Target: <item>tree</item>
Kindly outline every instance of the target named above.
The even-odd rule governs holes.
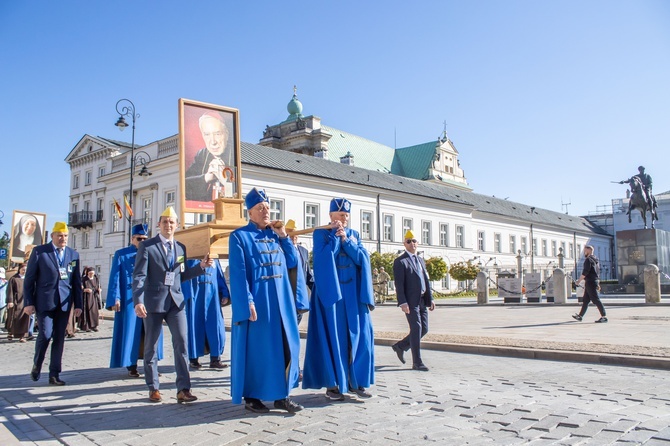
[[[438,281],[445,277],[447,273],[447,265],[445,261],[440,257],[431,257],[425,261],[427,273],[431,281]]]
[[[381,254],[377,252],[373,252],[370,256],[371,269],[383,267],[388,274],[393,281],[393,263],[397,255],[389,252]]]
[[[465,280],[468,284],[468,289],[471,289],[471,281],[475,279],[480,270],[479,268],[472,263],[472,261],[468,261],[466,262],[460,262],[452,264],[449,269],[449,273],[452,278],[460,282]]]

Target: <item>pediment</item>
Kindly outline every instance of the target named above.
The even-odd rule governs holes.
[[[124,146],[102,138],[85,134],[69,153],[65,160],[66,162],[71,163],[74,161],[89,157],[92,158],[106,158],[117,154],[123,151]]]

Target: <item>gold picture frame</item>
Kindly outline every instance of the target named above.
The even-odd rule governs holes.
[[[223,106],[180,98],[179,103],[179,137],[181,201],[180,220],[184,221],[184,213],[214,213],[214,204],[211,200],[215,198],[224,198],[241,199],[241,161],[239,127],[239,110]]]

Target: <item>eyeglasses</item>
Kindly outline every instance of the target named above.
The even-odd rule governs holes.
[[[415,239],[407,239],[406,242],[406,243],[410,244],[408,243],[417,243],[419,242]]]

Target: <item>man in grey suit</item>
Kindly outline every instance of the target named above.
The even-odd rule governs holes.
[[[420,340],[428,331],[428,310],[433,311],[435,307],[424,260],[417,255],[417,241],[409,229],[404,238],[405,252],[395,259],[393,266],[394,280],[397,296],[398,305],[406,315],[411,332],[403,339],[392,346],[400,361],[404,364],[404,353],[411,348],[413,364],[412,369],[420,371],[429,371],[421,359],[420,346]]]
[[[144,320],[145,335],[144,362],[145,380],[149,388],[149,398],[151,402],[161,402],[162,398],[159,389],[157,345],[162,329],[163,320],[167,322],[173,341],[178,403],[189,403],[198,399],[190,391],[191,385],[188,367],[187,326],[184,298],[180,283],[205,273],[205,269],[214,263],[208,256],[198,264],[186,270],[186,249],[184,245],[174,241],[173,235],[179,223],[174,209],[170,206],[161,215],[159,221],[159,235],[142,242],[138,248],[133,276],[133,299],[136,315]]]
[[[76,318],[82,313],[82,291],[79,260],[78,253],[67,246],[68,236],[68,226],[63,222],[56,222],[51,233],[52,242],[35,247],[30,254],[24,284],[24,313],[29,315],[36,312],[39,329],[35,350],[33,365],[30,375],[33,381],[38,381],[49,343],[52,342],[49,370],[49,384],[61,386],[66,385],[59,377],[64,346],[65,333],[70,310],[73,306]]]

